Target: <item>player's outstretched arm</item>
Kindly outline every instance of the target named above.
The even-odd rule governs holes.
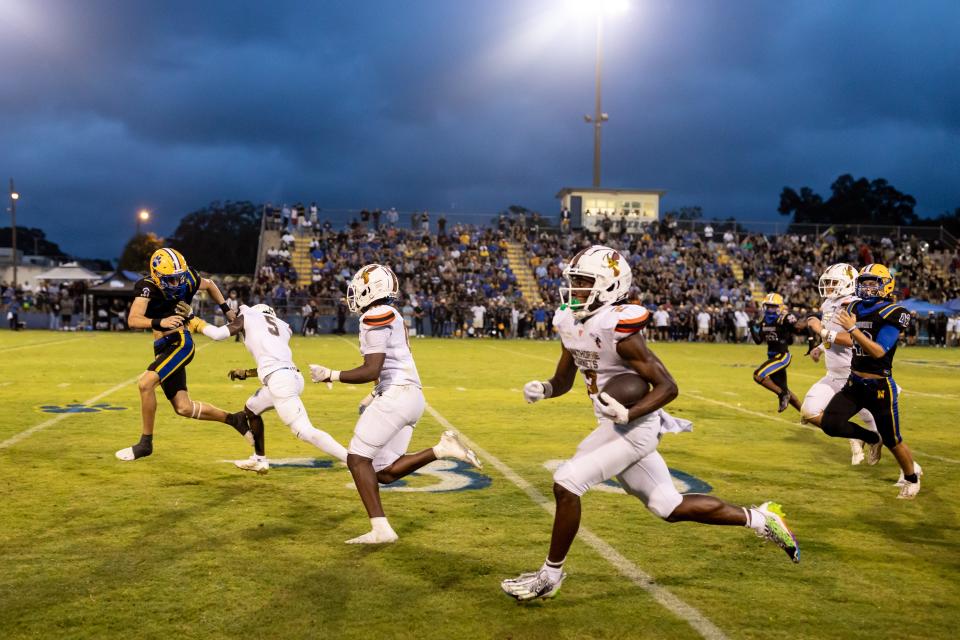
[[[315,383],[325,382],[327,383],[340,382],[348,384],[361,384],[375,381],[379,378],[385,359],[385,353],[370,353],[364,355],[364,362],[360,366],[350,370],[343,371],[330,369],[321,365],[310,364],[311,380]]]
[[[188,322],[188,327],[191,332],[199,331],[209,338],[216,341],[221,341],[235,335],[244,329],[244,320],[242,315],[238,315],[226,325],[218,327],[212,325],[197,317],[191,317]]]
[[[535,380],[525,383],[523,390],[524,396],[527,403],[533,403],[546,398],[558,397],[568,392],[571,388],[576,376],[577,369],[574,359],[567,349],[561,345],[562,352],[553,377],[546,381]]]
[[[642,334],[638,333],[631,337],[623,340],[617,344],[617,351],[621,358],[645,380],[651,385],[651,390],[638,402],[629,409],[629,421],[662,408],[676,398],[678,394],[678,386],[662,362],[648,348]]]

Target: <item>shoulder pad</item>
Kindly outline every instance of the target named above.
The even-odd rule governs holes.
[[[650,317],[650,312],[643,306],[632,304],[618,306],[614,308],[617,320],[615,327],[615,332],[619,334],[630,334],[635,333],[644,328],[649,321]]]
[[[395,310],[388,306],[382,305],[368,310],[361,318],[361,323],[368,327],[381,327],[389,325],[393,321],[396,316]]]

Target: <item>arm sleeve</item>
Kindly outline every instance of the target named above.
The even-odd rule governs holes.
[[[208,324],[202,328],[202,333],[209,338],[216,341],[224,340],[230,336],[229,327],[225,325],[218,327]]]
[[[885,352],[895,345],[901,333],[895,325],[885,324],[880,330],[874,341],[882,346]]]

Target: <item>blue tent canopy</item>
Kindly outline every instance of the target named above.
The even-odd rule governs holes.
[[[949,315],[953,314],[955,310],[943,305],[936,304],[915,298],[910,298],[899,302],[900,305],[910,311],[915,311],[919,314],[928,314],[929,312],[938,313],[944,313]]]
[[[949,301],[945,305],[951,310],[960,312],[960,298],[956,298]]]

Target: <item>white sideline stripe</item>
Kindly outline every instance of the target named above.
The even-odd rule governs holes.
[[[626,577],[650,594],[659,604],[685,621],[703,637],[709,640],[727,640],[727,635],[700,612],[657,584],[652,577],[644,572],[610,545],[585,527],[581,526],[578,535],[591,547]],[[531,500],[553,516],[554,505],[526,480],[504,463],[482,448],[456,428],[427,402],[425,409],[445,429],[456,431],[464,442],[480,456],[482,460],[488,462],[516,486],[526,493]],[[509,352],[510,350],[490,346],[495,349]],[[344,337],[338,336],[343,340],[357,347]]]
[[[25,439],[31,435],[39,431],[51,426],[72,415],[78,415],[69,413],[62,413],[55,417],[29,428],[0,443],[0,450],[10,447]],[[88,405],[94,403],[103,398],[108,396],[126,386],[136,382],[139,377],[139,373],[138,376],[123,382],[102,393],[87,400],[83,404]]]
[[[27,438],[31,435],[37,432],[53,425],[68,417],[79,414],[63,413],[53,418],[29,428],[11,437],[4,441],[0,442],[0,450],[8,448]],[[120,383],[108,390],[83,402],[84,405],[89,405],[96,402],[137,381],[141,374],[138,375],[126,381]],[[197,351],[213,344],[211,342],[198,348]]]
[[[686,622],[704,638],[715,640],[725,640],[727,636],[699,611],[656,583],[654,579],[601,538],[585,527],[581,526],[577,535],[622,574],[651,595],[656,602]],[[482,460],[490,464],[515,485],[527,494],[530,499],[552,515],[554,511],[553,503],[527,481],[504,463],[482,448],[457,429],[428,403],[425,409],[446,429],[457,431],[463,441],[479,455]]]
[[[820,431],[818,427],[802,424],[775,416],[739,407],[726,402],[721,401],[710,398],[691,392],[685,394],[695,399],[715,404],[740,412],[769,420],[786,424],[794,427]],[[927,453],[917,449],[912,449],[913,452],[921,456],[953,464],[960,464],[960,460],[950,458]]]
[[[84,339],[80,337],[74,337],[72,338],[67,338],[58,340],[54,340],[11,347],[4,348],[0,349],[0,352],[6,353],[10,351],[19,350],[62,343],[78,341]]]

